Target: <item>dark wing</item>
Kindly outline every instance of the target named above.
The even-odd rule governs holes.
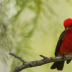
[[[66,34],[65,31],[63,31],[60,36],[57,44],[55,52],[55,56],[57,56],[61,45],[63,40],[63,38],[65,35]]]

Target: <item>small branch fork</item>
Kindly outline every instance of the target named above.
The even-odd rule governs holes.
[[[72,60],[72,54],[68,55],[65,55],[64,58],[62,56],[50,57],[49,58],[42,55],[39,56],[43,58],[44,59],[33,61],[27,62],[20,57],[12,53],[8,53],[13,56],[21,61],[22,61],[23,64],[21,65],[16,66],[14,70],[12,71],[14,72],[18,72],[24,69],[32,67],[39,66],[43,65],[47,63],[60,61],[67,60]]]
[[[27,61],[24,60],[20,57],[12,53],[8,53],[18,59],[24,63]]]

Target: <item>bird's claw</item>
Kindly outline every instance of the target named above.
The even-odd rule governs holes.
[[[65,56],[63,53],[62,58],[64,61]]]

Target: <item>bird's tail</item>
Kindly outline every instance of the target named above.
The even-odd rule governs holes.
[[[54,63],[51,67],[51,69],[53,69],[57,68],[57,70],[62,70],[64,66],[64,61],[59,61],[61,62],[54,62]]]

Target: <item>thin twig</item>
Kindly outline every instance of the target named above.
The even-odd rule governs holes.
[[[8,53],[18,59],[24,63],[26,62],[26,61],[22,59],[22,58],[18,56],[13,53]]]
[[[41,57],[45,59],[48,58],[42,55],[38,55]]]

